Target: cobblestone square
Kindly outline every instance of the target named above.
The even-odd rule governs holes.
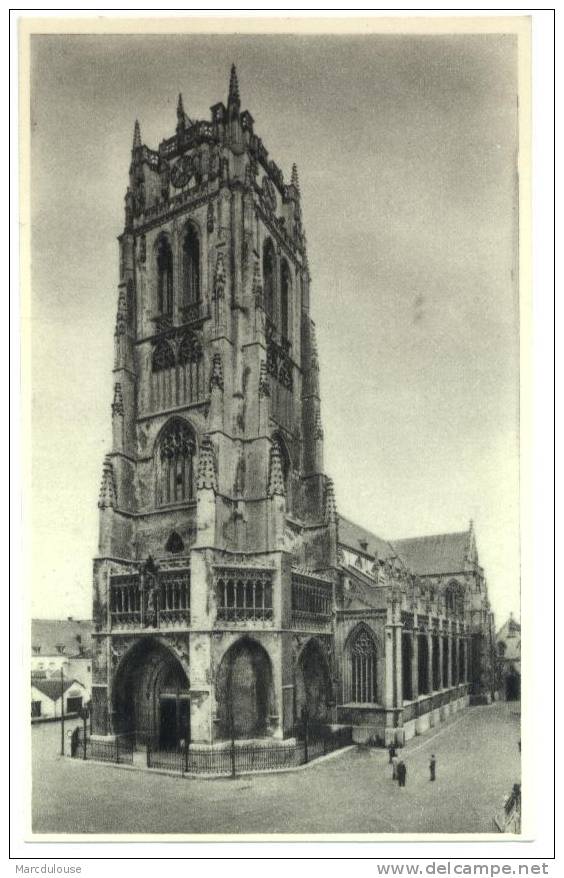
[[[358,747],[294,772],[212,780],[180,778],[59,757],[60,727],[52,724],[35,726],[32,731],[33,757],[33,833],[184,833],[286,833],[310,835],[316,833],[492,833],[492,820],[515,782],[520,782],[519,724],[520,712],[517,703],[499,703],[486,707],[470,707],[449,722],[411,740],[402,752],[408,770],[406,788],[400,788],[392,780],[387,751]],[[437,758],[437,779],[430,783],[428,765],[432,752]]]

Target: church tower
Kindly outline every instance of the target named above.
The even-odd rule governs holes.
[[[94,562],[94,627],[93,734],[103,736],[135,733],[139,743],[152,741],[165,748],[188,738],[195,745],[210,746],[229,737],[288,739],[304,707],[321,721],[334,718],[334,599],[337,574],[337,516],[332,483],[324,473],[318,361],[314,325],[310,316],[310,282],[297,167],[287,182],[256,132],[252,115],[242,107],[235,66],[230,75],[227,102],[212,105],[210,122],[191,119],[179,95],[175,133],[153,150],[143,143],[139,124],[135,122],[123,231],[119,238],[119,275],[113,375],[112,448],[104,460],[99,501],[99,550]]]

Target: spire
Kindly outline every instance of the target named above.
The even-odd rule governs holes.
[[[122,389],[121,382],[116,382],[114,389],[114,396],[112,404],[112,415],[124,415],[124,407]]]
[[[291,179],[291,183],[295,188],[299,195],[300,191],[298,172],[297,165],[294,163],[292,167]]]
[[[132,149],[134,150],[142,146],[141,138],[139,121],[137,119],[135,120],[133,142]]]
[[[177,108],[177,117],[180,122],[180,120],[184,121],[185,112],[184,111],[182,93],[179,93],[178,97]]]
[[[117,495],[114,472],[110,456],[107,454],[104,460],[102,478],[99,496],[98,507],[103,509],[108,507],[115,508],[117,504]]]
[[[272,497],[276,495],[285,496],[285,489],[280,450],[277,442],[273,442],[270,453],[270,470],[269,477],[268,494]]]
[[[234,63],[233,65],[232,63],[230,75],[229,90],[228,105],[235,103],[240,104],[239,88],[236,68]]]
[[[201,443],[198,466],[197,490],[208,489],[217,490],[217,486],[215,466],[215,458],[213,446],[209,435],[205,435]]]

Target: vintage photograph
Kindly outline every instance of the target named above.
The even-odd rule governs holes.
[[[520,399],[520,189],[524,168],[520,89],[530,39],[527,19],[459,20],[450,27],[402,21],[328,29],[272,19],[272,32],[243,32],[234,18],[205,32],[186,19],[151,22],[33,26],[21,32],[29,142],[29,383],[31,412],[30,559],[31,828],[34,836],[278,836],[432,834],[506,837],[521,834],[521,587],[519,520]]]

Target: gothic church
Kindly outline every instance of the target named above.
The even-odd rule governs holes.
[[[93,609],[94,628],[93,735],[108,740],[134,732],[138,742],[173,748],[186,739],[195,747],[211,748],[228,739],[284,741],[291,739],[304,712],[320,724],[352,726],[354,739],[401,743],[474,700],[488,702],[492,693],[493,620],[472,526],[465,532],[389,543],[338,515],[333,484],[324,469],[318,356],[311,312],[310,279],[296,165],[288,183],[256,132],[250,111],[242,110],[236,71],[232,67],[227,102],[212,105],[210,122],[190,119],[179,97],[176,130],[154,150],[143,144],[137,122],[135,126],[120,252],[112,412],[113,444],[104,462],[99,504],[99,550],[94,562]]]

